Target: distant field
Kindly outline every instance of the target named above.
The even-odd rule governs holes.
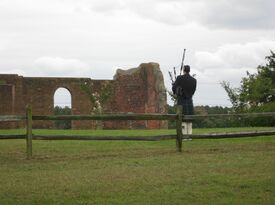
[[[72,205],[85,204],[162,204],[166,205],[177,204],[253,204],[275,204],[275,136],[262,137],[183,141],[183,153],[176,152],[174,140],[151,142],[123,141],[33,141],[33,151],[34,155],[32,160],[26,160],[25,147],[25,140],[0,140],[0,205],[13,204],[31,205],[38,204],[67,204]],[[143,136],[171,134],[175,134],[175,130],[99,130],[93,131],[89,130],[79,131],[71,130],[67,131],[59,130],[34,130],[35,134],[93,135],[134,136]],[[194,133],[224,132],[258,130],[270,130],[274,128],[233,128],[231,129],[195,129]],[[0,130],[0,134],[23,134],[25,130]]]

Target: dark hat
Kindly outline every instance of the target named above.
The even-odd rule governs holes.
[[[185,65],[184,68],[184,72],[189,73],[190,71],[190,66],[189,65]]]

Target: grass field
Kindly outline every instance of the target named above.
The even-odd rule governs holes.
[[[72,204],[76,205],[99,204],[205,204],[275,204],[275,136],[262,137],[183,141],[183,153],[177,153],[175,147],[175,140],[151,142],[121,141],[33,141],[33,160],[26,160],[25,148],[26,140],[0,140],[0,205],[13,204]],[[37,134],[58,134],[71,135],[75,134],[86,135],[111,135],[118,136],[125,135],[130,136],[143,135],[174,134],[176,130],[125,130],[115,131],[111,130],[101,131],[65,131],[33,130]],[[255,130],[256,128],[241,128],[236,129],[202,129],[194,130],[194,133],[217,132],[248,130]],[[2,130],[0,133],[11,134],[24,133],[24,130]],[[269,130],[273,128],[264,128]]]

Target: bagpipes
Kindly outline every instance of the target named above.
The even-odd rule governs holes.
[[[173,67],[174,78],[171,71],[168,71],[170,78],[170,79],[173,85],[174,83],[175,82],[177,77],[176,69],[177,68]],[[183,71],[184,65],[184,61],[185,57],[186,49],[185,50],[184,48],[183,55],[181,63],[180,71],[179,75],[181,75]]]

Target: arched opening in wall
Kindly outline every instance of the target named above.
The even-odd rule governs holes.
[[[67,89],[62,87],[57,89],[54,94],[54,114],[57,115],[71,115],[72,103],[72,97],[70,91]],[[56,129],[71,129],[71,120],[56,120],[54,123]]]

